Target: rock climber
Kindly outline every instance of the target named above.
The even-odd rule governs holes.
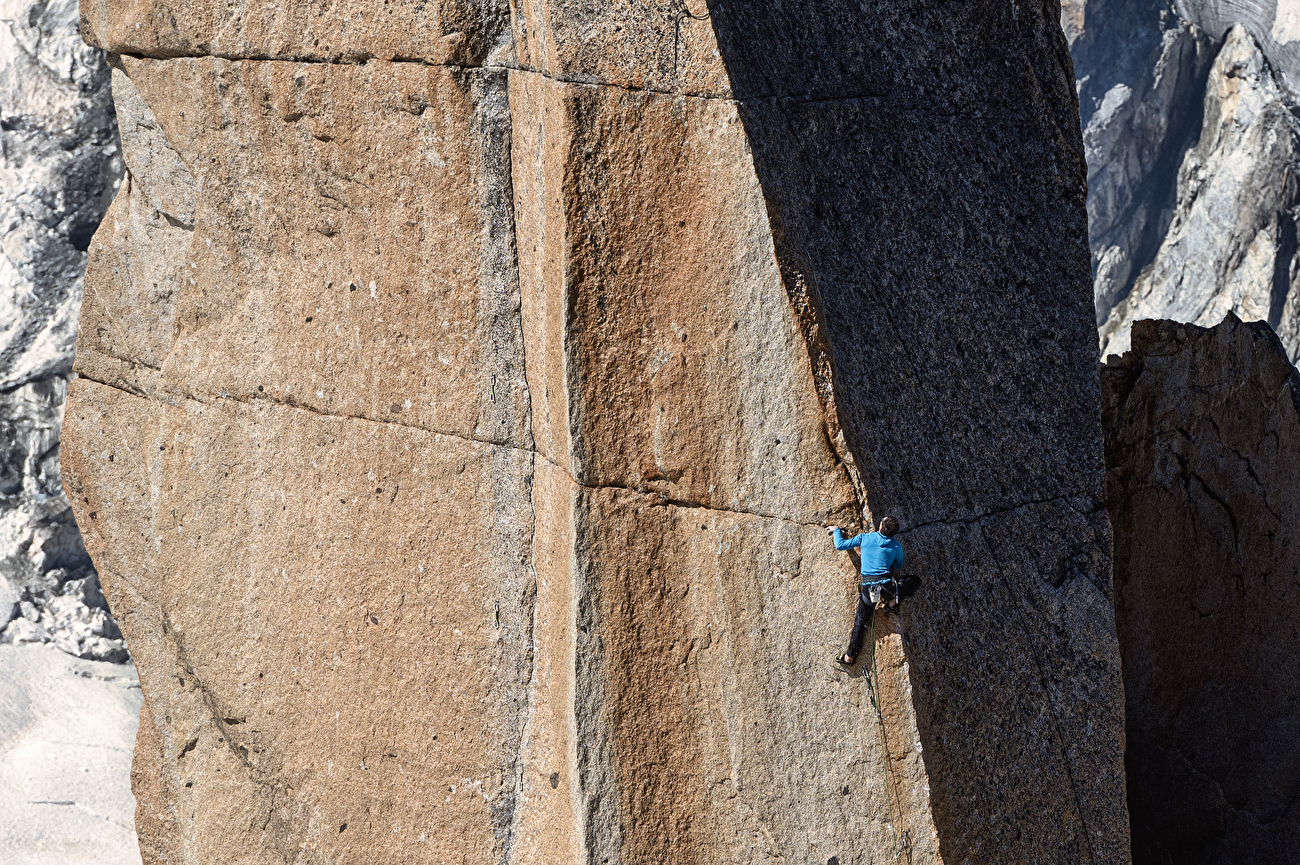
[[[827,527],[827,532],[832,535],[836,550],[844,551],[858,546],[861,560],[861,582],[857,609],[847,651],[835,659],[842,666],[852,666],[861,647],[874,604],[868,598],[869,587],[876,582],[889,579],[893,568],[902,566],[904,556],[901,544],[893,538],[899,529],[899,523],[894,516],[886,516],[881,519],[878,531],[870,533],[862,533],[848,539],[844,538],[839,526],[832,525]],[[896,594],[889,602],[891,606],[897,604],[898,599]]]

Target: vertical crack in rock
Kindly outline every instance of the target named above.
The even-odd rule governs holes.
[[[874,526],[874,519],[871,515],[867,493],[839,418],[839,412],[835,399],[834,372],[831,350],[827,343],[815,285],[811,281],[812,267],[795,265],[797,253],[787,246],[778,215],[769,206],[768,213],[783,284],[789,297],[791,306],[805,341],[808,359],[817,393],[821,401],[827,440],[852,483],[856,499],[858,513],[866,526]]]
[[[535,626],[538,587],[535,563],[537,537],[536,512],[536,455],[523,328],[512,178],[512,126],[506,73],[502,71],[483,79],[483,93],[470,127],[472,138],[479,143],[478,196],[487,214],[485,254],[479,262],[478,284],[486,288],[479,298],[478,316],[490,356],[503,358],[498,370],[489,374],[487,400],[480,398],[480,414],[475,430],[481,436],[506,442],[516,440],[511,428],[516,421],[522,426],[517,438],[527,452],[528,465],[523,480],[528,506],[527,544],[518,556],[526,574],[517,604],[509,607],[523,616],[519,711],[510,736],[514,756],[502,773],[503,801],[491,803],[502,862],[510,863],[516,838],[516,816],[523,791],[521,763],[532,709],[536,664]],[[501,605],[494,603],[494,627],[500,629]],[[463,86],[476,86],[472,73],[466,71]],[[509,499],[510,493],[494,491],[500,499]]]
[[[623,818],[620,812],[618,754],[610,727],[613,721],[606,697],[607,654],[603,639],[600,586],[592,583],[590,569],[579,566],[580,555],[575,555],[575,666],[574,717],[576,748],[576,773],[579,783],[579,827],[587,863],[623,861]],[[585,536],[587,510],[581,507],[585,494],[574,501],[574,539]]]
[[[772,208],[770,200],[765,200],[782,279],[804,340],[816,390],[821,402],[827,441],[852,484],[856,500],[855,517],[861,518],[864,531],[874,527],[875,518],[870,509],[867,489],[858,471],[853,449],[841,426],[835,396],[835,378],[831,348],[827,343],[818,294],[810,279],[813,269],[806,261],[799,262],[797,249],[788,244],[779,221],[779,213]],[[893,829],[896,858],[904,849],[911,860],[919,828],[926,827],[933,833],[928,797],[910,803],[900,795],[897,776],[901,770],[891,767],[890,738],[910,740],[916,736],[914,712],[901,698],[893,701],[889,719],[885,715],[885,702],[879,691],[882,683],[872,670],[874,695],[870,701],[880,732],[883,763],[881,767],[887,798],[891,803],[888,819]],[[879,643],[874,627],[869,637],[873,668],[878,652],[894,652],[905,657],[907,642],[900,634],[895,642]],[[858,552],[851,549],[850,558],[856,571],[860,564]],[[922,854],[930,853],[927,837],[920,842]],[[929,786],[922,767],[918,773],[920,783]],[[907,670],[907,660],[902,660],[901,669]],[[771,835],[764,830],[765,837],[771,840]]]

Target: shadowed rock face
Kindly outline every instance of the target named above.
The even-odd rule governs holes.
[[[407,29],[362,6],[252,10],[109,2],[85,9],[96,42],[122,55],[113,74],[129,177],[94,243],[66,435],[65,479],[139,666],[146,702],[135,771],[145,858],[636,862],[873,861],[907,852],[913,861],[1127,861],[1118,656],[1113,632],[1080,144],[1068,54],[1052,8],[968,5],[940,14],[891,3],[679,8],[642,3],[495,6],[441,5]],[[828,663],[847,637],[857,576],[824,537],[826,522],[848,524],[893,511],[925,591],[874,636],[879,690]]]
[[[1109,730],[1121,719],[1107,620],[1109,535],[1094,475],[1093,384],[1073,363],[1092,354],[1090,291],[1080,280],[1085,266],[1082,165],[1065,43],[1042,9],[970,7],[856,15],[845,6],[761,3],[714,12],[721,50],[732,79],[754,94],[740,103],[787,287],[808,291],[831,356],[836,407],[873,512],[900,515],[903,541],[930,582],[904,617],[935,818],[946,859],[1118,861],[1128,854],[1122,839],[1107,828],[1120,812],[1111,794],[1121,777],[1102,743],[1070,743],[1067,728],[1078,722]],[[1027,837],[1022,812],[971,805],[1015,790],[1036,789],[1037,837]],[[854,57],[848,46],[886,46],[849,68],[832,64],[801,74],[823,43],[835,58]],[[997,711],[1004,722],[989,728],[985,694],[1017,695]]]
[[[1300,522],[1300,379],[1271,329],[1263,322],[1245,324],[1232,315],[1210,330],[1166,321],[1143,321],[1134,325],[1132,351],[1103,367],[1103,414],[1107,436],[1107,499],[1115,534],[1115,593],[1127,702],[1127,762],[1135,863],[1287,863],[1300,847],[1300,813],[1296,799],[1300,762],[1295,689],[1300,672],[1293,648],[1298,641],[1300,560],[1294,529]]]

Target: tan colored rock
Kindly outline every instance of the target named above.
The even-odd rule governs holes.
[[[717,100],[677,100],[649,93],[562,84],[516,71],[511,78],[511,114],[517,125],[514,189],[520,215],[522,303],[527,324],[540,330],[529,356],[530,393],[540,395],[539,451],[586,484],[634,488],[674,501],[744,512],[816,520],[856,512],[852,488],[829,443],[802,333],[781,280],[759,188],[734,102]],[[758,372],[741,387],[719,386],[740,368]],[[551,201],[569,202],[570,213],[547,213]],[[719,419],[731,429],[720,436]],[[529,171],[534,158],[544,170]],[[567,373],[564,391],[556,379]]]
[[[1104,416],[1107,430],[1107,504],[1115,530],[1116,611],[1127,698],[1128,797],[1132,813],[1134,862],[1290,863],[1300,842],[1300,814],[1293,786],[1300,770],[1295,685],[1300,674],[1293,650],[1298,641],[1300,558],[1294,527],[1300,523],[1300,378],[1276,336],[1264,321],[1244,324],[1230,313],[1222,324],[1209,329],[1167,321],[1140,321],[1133,326],[1132,351],[1103,367]]]
[[[68,417],[95,462],[108,466],[119,460],[150,474],[173,507],[154,509],[131,524],[148,528],[127,571],[102,555],[146,662],[147,702],[163,743],[163,774],[181,830],[168,840],[173,855],[278,856],[305,843],[331,856],[359,856],[368,849],[399,859],[408,848],[443,857],[494,847],[493,828],[508,829],[509,813],[501,814],[499,752],[515,750],[528,666],[523,576],[532,513],[526,487],[532,458],[525,452],[436,435],[408,427],[320,415],[287,406],[150,402],[82,379],[81,412]],[[112,514],[96,514],[87,531],[115,522]],[[232,833],[232,815],[246,815],[250,829]],[[133,436],[124,440],[118,425],[127,409]],[[84,410],[100,405],[113,408],[113,419]],[[81,499],[101,500],[94,489],[84,488]]]
[[[424,60],[441,65],[476,66],[510,57],[510,11],[507,0],[439,0],[432,4],[410,0],[378,5],[353,1],[326,5],[300,0],[277,4],[200,2],[179,2],[175,0],[86,0],[81,7],[81,28],[87,42],[110,52],[160,58],[194,56],[345,62],[404,59]]]
[[[930,16],[904,22],[819,6],[801,10],[809,31],[793,30],[775,5],[699,17],[638,3],[570,8],[536,1],[515,9],[511,69],[446,67],[434,50],[389,52],[374,28],[348,32],[328,13],[288,7],[217,33],[195,17],[135,34],[129,6],[96,6],[95,38],[122,52],[117,74],[130,179],[96,239],[65,444],[66,482],[138,662],[157,739],[138,760],[141,812],[159,861],[835,861],[1127,861],[1118,662],[1109,602],[1109,528],[1101,506],[1093,346],[1081,155],[1063,38],[1053,17],[962,11],[971,37],[953,45]],[[925,592],[873,636],[878,687],[829,663],[848,635],[857,576],[821,527],[858,520],[896,511]],[[299,36],[329,29],[331,58],[419,56],[432,62],[317,63]],[[903,58],[928,69],[943,58],[949,87],[907,67],[897,97],[881,98]],[[1018,113],[1016,122],[963,116],[974,105]],[[984,58],[987,45],[1015,45],[1013,66]]]
[[[379,63],[362,66],[181,60],[165,64],[122,58],[118,76],[132,127],[155,126],[181,147],[173,152],[151,138],[129,134],[123,140],[133,185],[107,216],[106,254],[97,257],[90,273],[116,268],[129,279],[125,291],[96,298],[83,314],[96,338],[95,356],[114,369],[124,361],[140,364],[134,372],[85,369],[94,378],[152,392],[149,369],[168,365],[181,388],[240,400],[271,399],[326,413],[386,420],[508,444],[523,444],[527,426],[509,192],[505,73],[455,73],[444,68]],[[378,123],[390,127],[389,152],[367,133]],[[242,111],[263,121],[249,128],[222,117]],[[131,313],[144,303],[154,309],[150,317]],[[194,203],[192,189],[214,190]],[[253,104],[278,106],[264,115]],[[136,252],[144,243],[157,257]],[[142,323],[154,332],[132,333]]]

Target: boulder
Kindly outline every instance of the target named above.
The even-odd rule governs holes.
[[[1107,469],[1107,506],[1113,524],[1116,615],[1125,680],[1128,788],[1135,863],[1287,863],[1300,847],[1300,810],[1295,793],[1300,770],[1297,645],[1300,641],[1300,549],[1294,528],[1300,524],[1300,376],[1266,322],[1244,323],[1231,314],[1211,329],[1167,321],[1135,322],[1131,350],[1102,369]]]
[[[110,613],[94,570],[88,567],[76,571],[74,580],[67,571],[59,569],[42,574],[45,582],[14,593],[20,599],[15,608],[16,617],[0,626],[0,644],[51,643],[67,653],[84,659],[123,663],[130,659],[122,635]]]
[[[1054,15],[1033,4],[918,11],[914,4],[756,3],[707,9],[627,2],[228,6],[110,0],[87,10],[88,39],[110,51],[128,177],[94,241],[65,431],[64,483],[139,669],[145,704],[134,777],[145,860],[499,861],[717,862],[878,860],[1127,862],[1120,675],[1113,625],[1081,146],[1069,55]],[[887,512],[903,521],[903,544],[926,589],[873,634],[871,659],[846,672],[833,666],[851,623],[858,575],[824,535],[826,523],[870,526]]]

